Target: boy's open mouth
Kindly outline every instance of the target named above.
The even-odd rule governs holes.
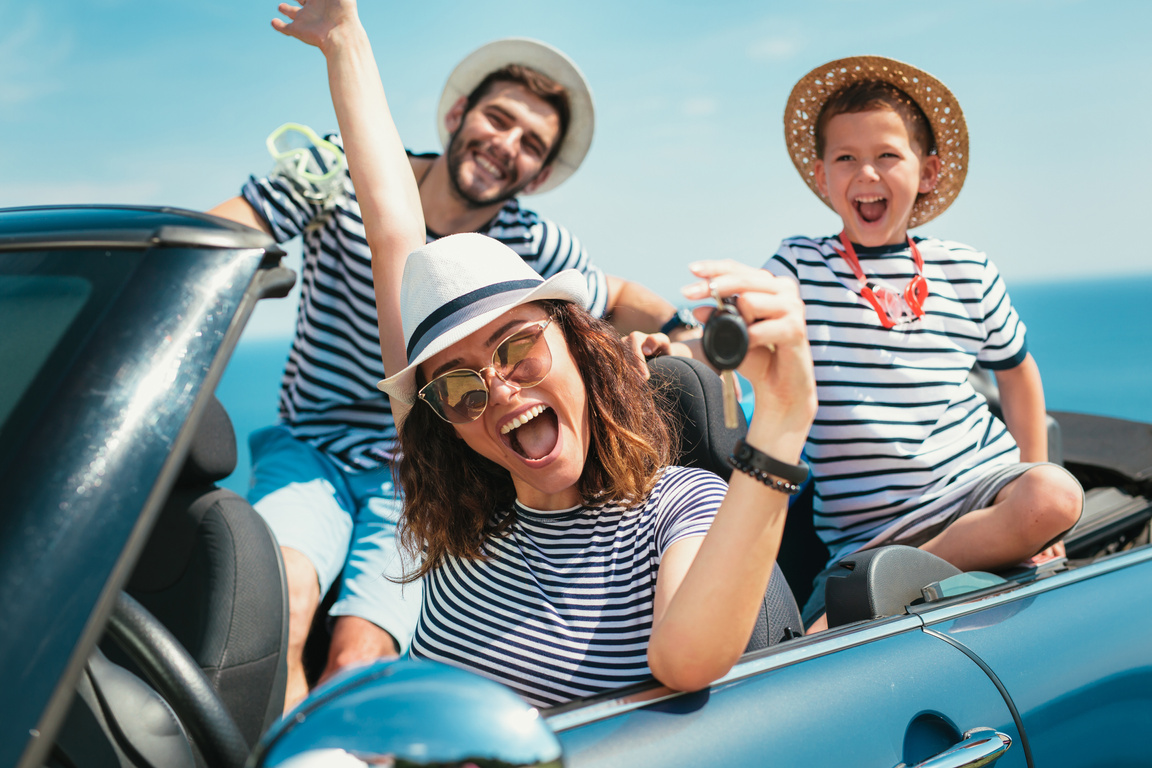
[[[549,455],[556,445],[559,436],[557,416],[553,410],[541,404],[534,407],[501,428],[501,436],[507,440],[509,446],[518,454],[528,459],[539,459]]]
[[[874,223],[882,218],[887,208],[887,199],[881,196],[863,196],[857,198],[853,201],[858,213],[863,221],[870,223]]]

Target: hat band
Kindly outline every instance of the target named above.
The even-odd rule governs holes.
[[[492,284],[463,295],[441,306],[422,321],[413,333],[408,343],[407,358],[411,362],[434,340],[449,330],[458,326],[472,318],[506,305],[510,306],[516,303],[518,297],[510,299],[509,294],[514,293],[521,295],[543,284],[543,280],[538,278],[508,281]]]

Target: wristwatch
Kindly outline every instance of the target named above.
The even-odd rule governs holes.
[[[701,324],[694,316],[690,308],[682,307],[665,322],[661,327],[659,332],[667,335],[682,328],[687,329],[701,328]]]

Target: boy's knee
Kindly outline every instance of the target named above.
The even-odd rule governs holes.
[[[1075,525],[1081,516],[1083,504],[1083,492],[1078,482],[1066,471],[1056,465],[1041,465],[1031,469],[1020,478],[1027,481],[1028,506],[1036,511],[1035,519],[1041,534],[1048,540],[1061,536]]]

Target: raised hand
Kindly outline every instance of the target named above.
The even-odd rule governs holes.
[[[794,282],[731,260],[696,262],[690,265],[691,272],[703,280],[686,286],[682,291],[689,300],[707,300],[710,296],[709,282],[721,297],[737,296],[736,307],[747,324],[749,335],[749,350],[738,371],[751,382],[756,392],[756,413],[768,417],[774,422],[799,426],[810,424],[816,409],[815,383],[811,355],[807,340],[804,307]]]
[[[280,3],[278,7],[279,12],[291,20],[287,22],[278,18],[272,20],[272,27],[282,33],[324,50],[336,33],[350,25],[360,25],[355,0],[301,0],[301,5],[297,6],[289,3]]]

